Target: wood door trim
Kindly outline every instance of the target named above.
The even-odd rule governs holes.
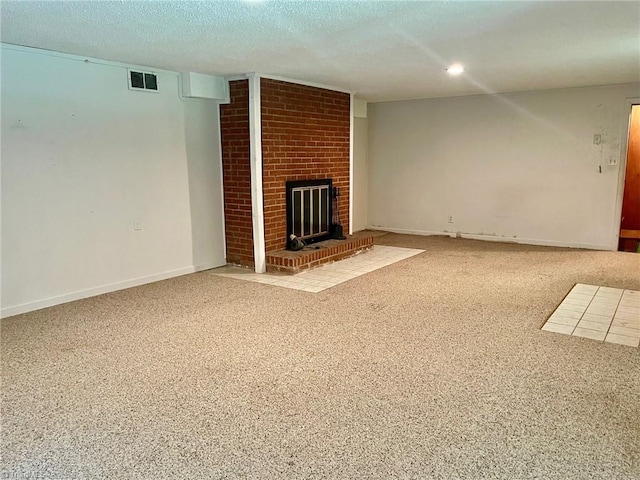
[[[640,230],[636,230],[622,229],[620,232],[620,238],[633,239],[640,239]]]

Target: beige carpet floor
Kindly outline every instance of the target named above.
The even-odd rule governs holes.
[[[2,320],[2,478],[64,478],[158,479],[162,478],[351,479],[640,479],[640,358],[639,349],[540,331],[540,327],[576,282],[640,290],[640,255],[514,245],[455,239],[391,234],[376,238],[376,243],[424,249],[424,253],[316,294],[198,273]]]

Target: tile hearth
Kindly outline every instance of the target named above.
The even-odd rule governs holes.
[[[221,267],[213,270],[212,274],[230,278],[249,281],[310,292],[317,293],[357,277],[419,254],[425,250],[377,245],[371,249],[349,258],[325,265],[293,275],[274,273],[258,274],[250,270],[241,267],[229,266]]]

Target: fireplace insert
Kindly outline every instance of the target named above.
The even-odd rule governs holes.
[[[291,233],[308,244],[332,238],[332,179],[320,179],[318,180],[286,181],[286,190],[287,232],[287,249],[291,249],[290,239]]]

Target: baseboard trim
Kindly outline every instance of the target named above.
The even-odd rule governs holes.
[[[65,303],[99,295],[142,285],[180,276],[196,272],[194,265],[151,275],[141,277],[74,292],[45,299],[13,306],[5,307],[0,310],[0,318],[4,318],[45,308]]]
[[[448,236],[454,238],[459,237],[467,239],[473,239],[487,241],[542,246],[583,249],[611,251],[611,245],[587,244],[573,242],[569,242],[546,240],[522,238],[506,237],[487,235],[470,234],[453,232],[406,229],[392,227],[372,226],[368,226],[366,229],[386,231],[394,233],[407,234],[426,236]]]
[[[209,270],[223,266],[227,264],[226,259],[222,259],[222,260],[214,262],[203,264],[193,266],[194,272],[199,272]]]

